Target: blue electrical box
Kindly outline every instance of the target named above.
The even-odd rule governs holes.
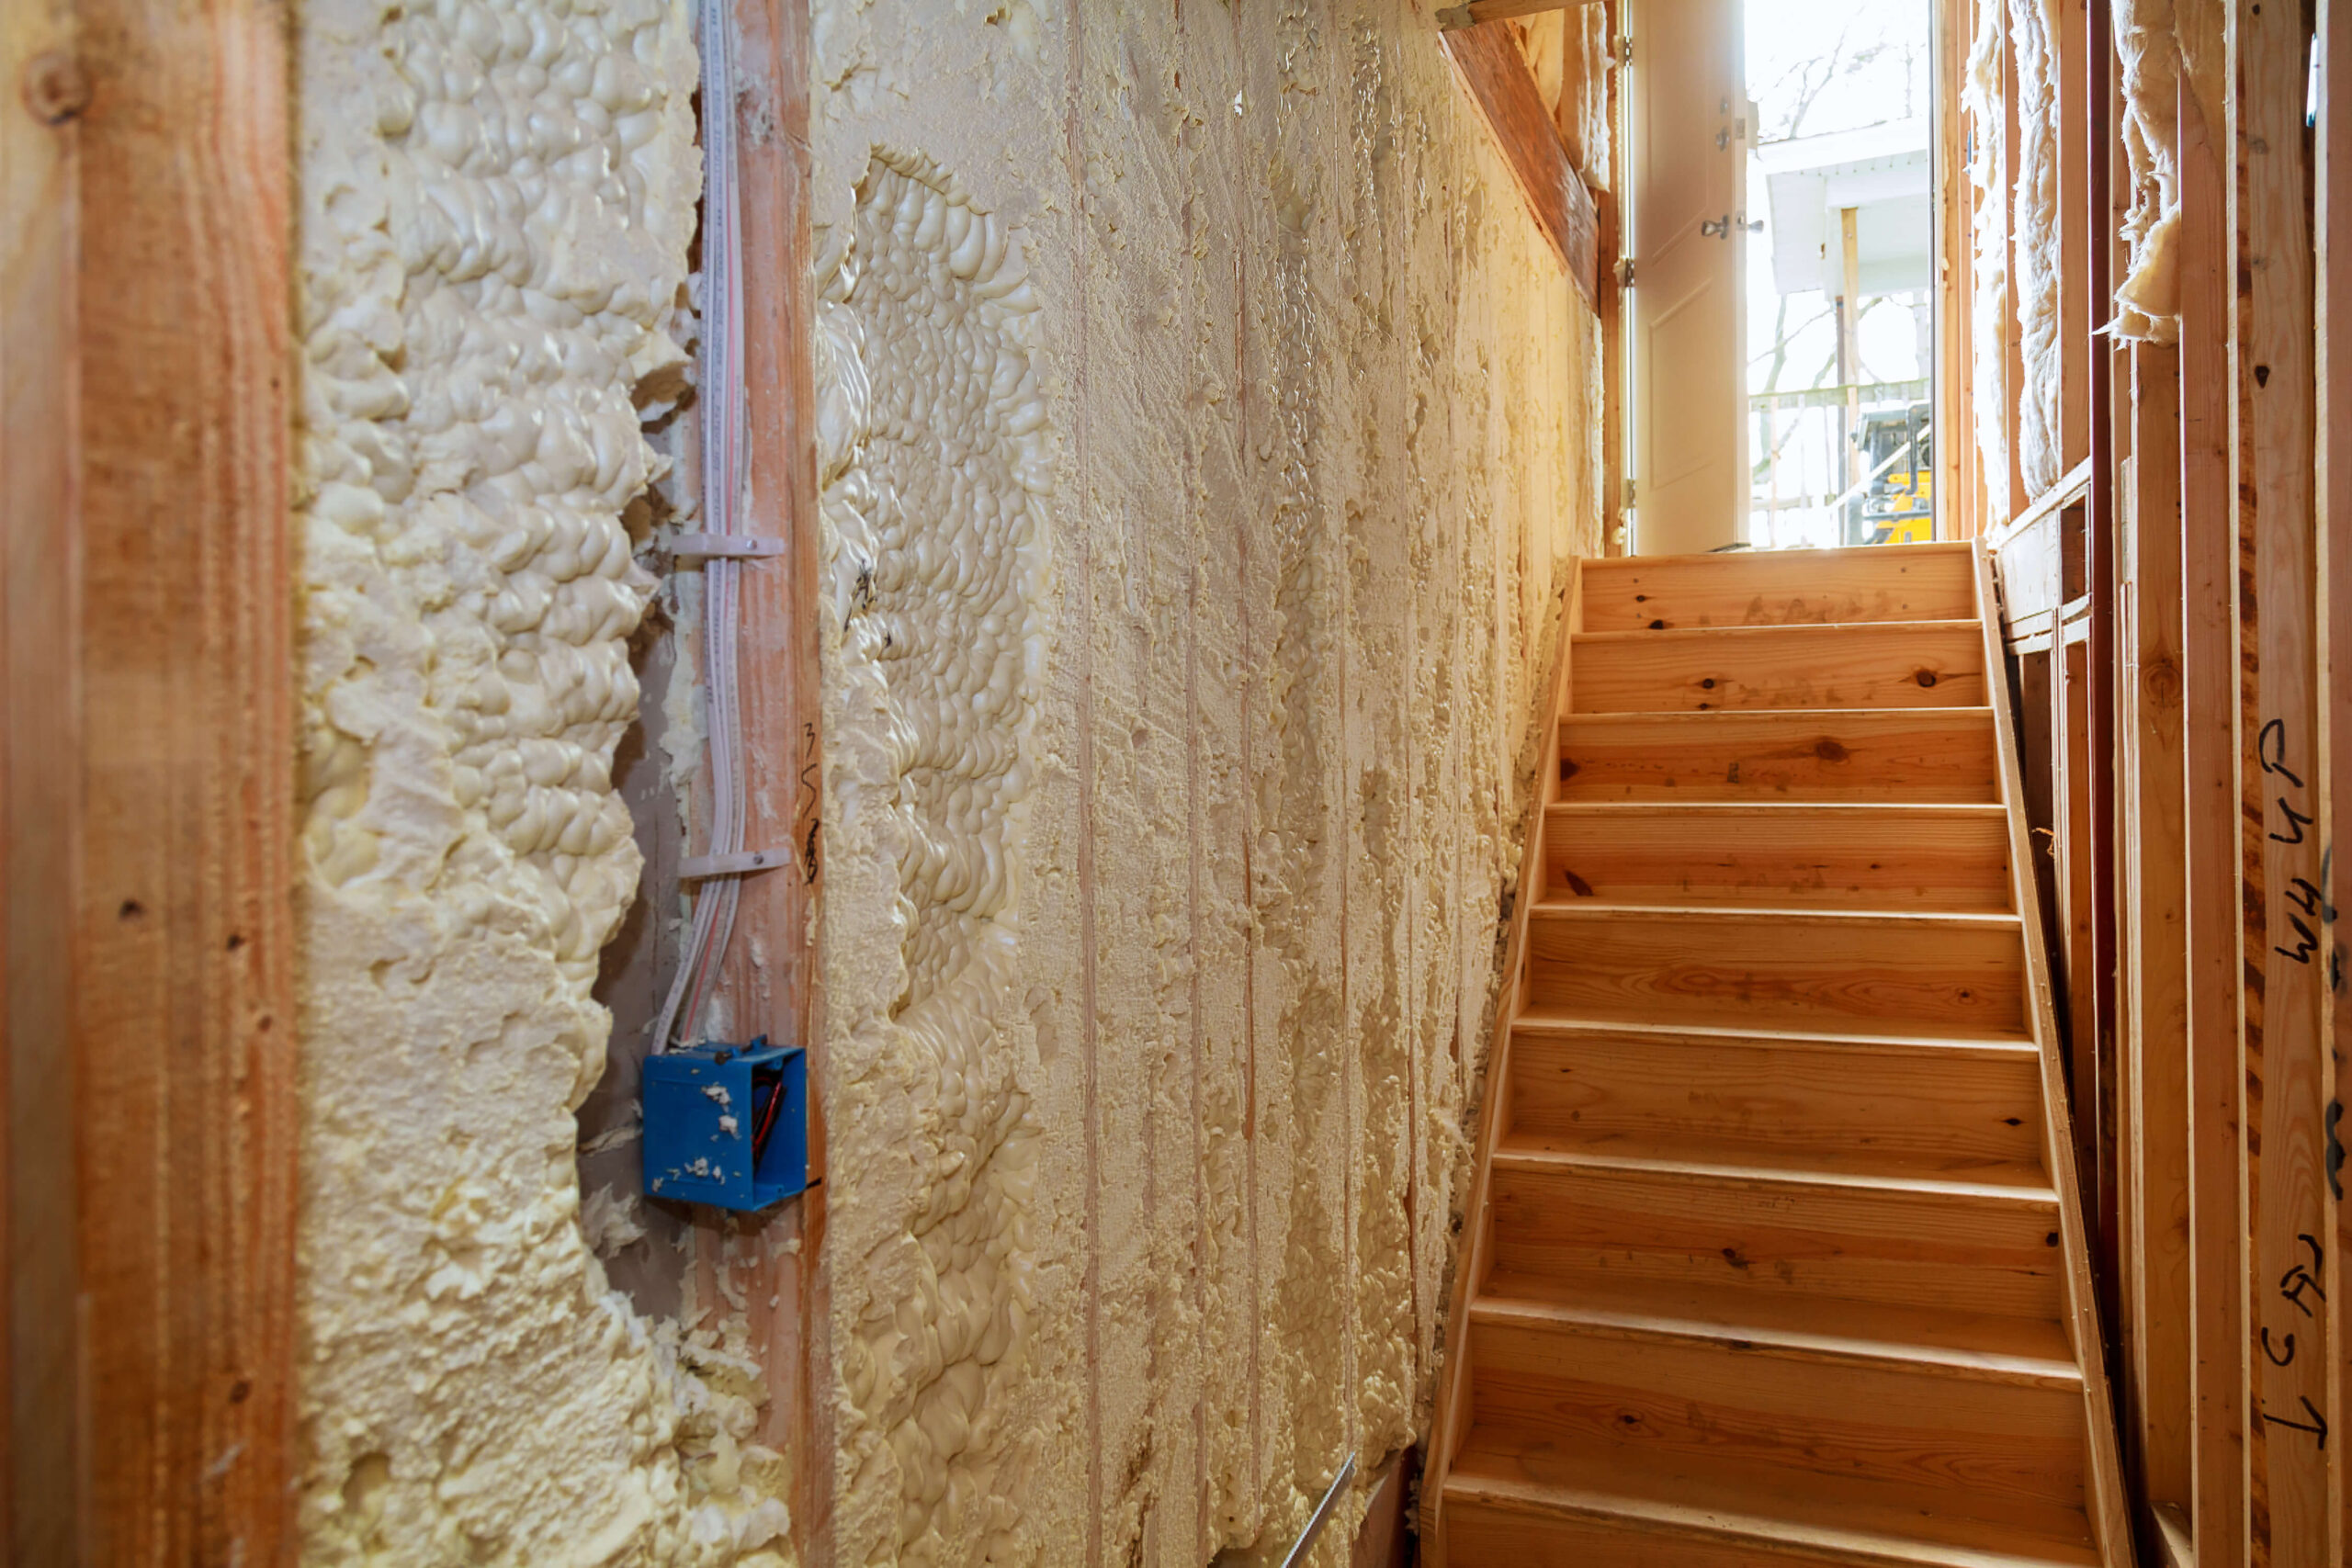
[[[743,1211],[762,1211],[806,1189],[808,1113],[805,1052],[799,1047],[771,1046],[763,1036],[744,1046],[701,1044],[650,1055],[642,1064],[641,1100],[644,1187],[650,1196]]]

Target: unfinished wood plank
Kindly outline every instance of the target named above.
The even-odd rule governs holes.
[[[7,1288],[0,1296],[8,1422],[0,1434],[0,1552],[15,1562],[73,1562],[78,1551],[80,1415],[74,1381],[76,1191],[74,1119],[60,1112],[59,1087],[74,1083],[72,926],[57,916],[74,904],[73,851],[79,809],[74,640],[75,406],[62,391],[75,368],[76,118],[86,104],[87,81],[72,51],[72,14],[65,0],[0,7],[0,81],[22,86],[28,102],[0,111],[0,511],[6,527],[0,589],[0,891],[6,897],[0,958],[6,964],[6,1011],[0,1014],[0,1105],[6,1105],[6,1156],[0,1163]]]
[[[1484,1303],[1474,1316],[1481,1419],[1501,1428],[1534,1427],[1563,1446],[1615,1441],[1647,1463],[1777,1471],[1817,1509],[1831,1497],[1848,1507],[1900,1488],[1942,1493],[1951,1513],[1998,1519],[2018,1510],[2081,1509],[2083,1471],[2079,1383],[2072,1369],[1990,1378],[1973,1366],[1712,1336],[1660,1325],[1582,1322],[1569,1315]]]
[[[81,1561],[98,1562],[286,1562],[293,1549],[296,1162],[293,656],[288,479],[293,400],[287,10],[257,0],[223,0],[199,8],[128,0],[87,0],[76,7],[88,106],[79,113],[74,371],[61,390],[77,399],[79,510],[62,519],[79,552],[74,637],[59,654],[81,698],[78,815],[53,829],[74,833],[74,896],[49,914],[73,931],[71,1057],[92,1078],[78,1096],[60,1082],[41,1086],[49,1114],[74,1116],[79,1150]]]
[[[2332,1524],[2328,1457],[2320,1438],[2335,1383],[2325,1354],[2331,1306],[2294,1289],[2297,1269],[2320,1272],[2328,1218],[2321,1002],[2329,954],[2324,931],[2316,700],[2317,626],[2313,519],[2312,260],[2304,113],[2309,29],[2298,7],[2236,0],[2231,31],[2235,176],[2229,205],[2241,277],[2232,319],[2236,412],[2231,464],[2237,518],[2239,620],[2239,751],[2243,954],[2240,1019],[2247,1100],[2248,1363],[2253,1371],[2245,1449],[2256,1555],[2278,1568],[2316,1568],[2326,1562]]]
[[[2055,1320],[1991,1315],[1964,1307],[1955,1310],[1908,1302],[1894,1304],[1755,1291],[1736,1283],[1719,1287],[1623,1283],[1607,1274],[1525,1275],[1500,1269],[1490,1275],[1480,1307],[1553,1311],[1584,1320],[1675,1325],[1709,1335],[1815,1348],[1826,1354],[1859,1354],[1880,1359],[1919,1360],[1972,1369],[1989,1376],[2064,1377],[2076,1386],[2080,1377],[2062,1326]]]
[[[2116,1435],[2115,1416],[2106,1372],[2106,1342],[2099,1319],[2066,1105],[2043,908],[2034,886],[2026,802],[2013,724],[2018,709],[2006,662],[1998,654],[1997,597],[1989,553],[1980,551],[1976,558],[1980,600],[1988,606],[1983,626],[1999,721],[1996,726],[1999,795],[2009,807],[2013,899],[2023,923],[2030,1033],[2039,1047],[2043,1086],[2044,1164],[2056,1196],[2064,1304],[2062,1319],[2084,1376],[2084,1416],[2088,1434],[2087,1510],[2093,1531],[2107,1568],[2123,1568],[2134,1552],[2125,1481]]]
[[[1657,1167],[1575,1156],[1512,1152],[1498,1162],[1495,1267],[1534,1277],[1601,1275],[1653,1286],[1717,1287],[1788,1297],[1825,1297],[1898,1307],[1910,1303],[2009,1316],[2056,1318],[2063,1306],[2063,1261],[2048,1240],[2057,1217],[2053,1194],[1972,1185],[1910,1182],[1827,1184],[1757,1168]]]
[[[1593,199],[1572,165],[1550,111],[1545,107],[1525,59],[1505,24],[1495,21],[1443,33],[1443,46],[1468,94],[1487,121],[1538,226],[1555,249],[1589,307],[1599,308],[1598,229]]]
[[[1984,696],[1981,640],[1973,616],[1952,621],[1714,628],[1586,634],[1579,637],[1578,679],[1571,697],[1576,711],[1583,713],[1812,708],[1983,706]]]
[[[1687,557],[1635,557],[1589,564],[1582,631],[1662,630],[1692,627],[1969,619],[1977,615],[1966,545],[1891,546],[1871,550],[1742,552]]]
[[[2190,1208],[2196,1421],[2191,1517],[2197,1558],[2211,1564],[2240,1562],[2245,1541],[2246,1293],[2241,1203],[2244,1078],[2237,1019],[2241,969],[2238,948],[2236,522],[2228,461],[2233,396],[2227,350],[2234,247],[2227,238],[2225,126],[2207,126],[2191,84],[2183,79],[2178,96],[2181,154],[2181,385],[2185,834],[2191,1159]]]
[[[2131,544],[2122,607],[2124,767],[2121,795],[2129,1004],[2127,1009],[2132,1185],[2125,1229],[2132,1242],[2127,1362],[2143,1486],[2153,1502],[2186,1506],[2190,1495],[2190,1295],[2188,1224],[2188,1092],[2183,726],[2180,650],[2181,585],[2178,353],[2144,343],[2132,348],[2133,456],[2124,518]]]
[[[1539,906],[1532,930],[1531,1002],[1589,1020],[1734,1024],[1973,1037],[2022,1036],[2027,1025],[2022,954],[2017,920],[2007,916],[1897,916],[1607,907],[1580,902]]]
[[[2002,1166],[2039,1171],[2041,1104],[2038,1064],[2030,1046],[1792,1038],[1750,1039],[1731,1033],[1596,1028],[1520,1029],[1513,1043],[1514,1135],[1553,1146],[1693,1157],[1709,1150],[1729,1158],[1790,1167],[1826,1160],[1844,1171],[1956,1176]]]
[[[783,556],[740,570],[740,716],[746,759],[745,845],[787,852],[789,866],[743,880],[732,939],[721,966],[717,996],[745,1031],[809,1049],[809,1175],[820,1179],[825,1169],[823,1029],[811,940],[811,915],[821,891],[819,674],[821,580],[816,495],[808,131],[808,8],[794,0],[732,0],[741,78],[735,110],[741,182],[748,479],[755,532],[785,540]],[[832,1371],[825,1248],[826,1189],[816,1184],[797,1199],[748,1223],[698,1222],[695,1235],[702,1263],[726,1295],[744,1302],[748,1331],[768,1382],[756,1438],[792,1458],[793,1540],[803,1562],[830,1562],[832,1480],[827,1466],[807,1459],[831,1450]]]
[[[1572,716],[1560,726],[1559,763],[1563,800],[1719,801],[1764,800],[1982,804],[1995,800],[1993,722],[1989,709],[1886,710],[1830,713],[1770,711],[1625,716]]]
[[[1497,1429],[1474,1446],[1456,1487],[1464,1540],[1481,1552],[1471,1562],[1572,1563],[1578,1568],[1806,1568],[1818,1564],[1849,1568],[2026,1568],[2095,1562],[2080,1510],[2018,1507],[2001,1519],[1976,1519],[1951,1511],[1947,1489],[1897,1489],[1895,1497],[1842,1495],[1792,1520],[1780,1472],[1727,1473],[1694,1461],[1676,1469],[1643,1468],[1618,1443],[1549,1444],[1520,1429]],[[1934,1518],[1939,1539],[1920,1539],[1920,1521]]]
[[[1885,909],[2006,910],[2009,905],[2007,822],[1997,807],[1893,806],[1864,803],[1724,805],[1634,804],[1556,805],[1547,814],[1545,828],[1553,897],[1594,897],[1624,903],[1794,905]]]
[[[2352,844],[2352,433],[2345,389],[2352,387],[2352,259],[2343,237],[2352,224],[2352,19],[2330,6],[2319,12],[2316,49],[2320,68],[2314,155],[2314,321],[2316,571],[2322,598],[2318,609],[2322,835],[2328,844]],[[2352,1007],[2340,986],[2324,992],[2324,1100],[2340,1145],[2346,1054],[2352,1051]],[[2337,1309],[2352,1296],[2352,1269],[2346,1249],[2352,1245],[2352,1205],[2344,1201],[2340,1170],[2334,1170],[2330,1194],[2334,1214],[2328,1295]],[[2352,1480],[2340,1448],[2332,1451],[2330,1560],[2341,1563],[2352,1553]],[[2352,1351],[2339,1329],[2335,1337],[2333,1410],[2339,1420],[2352,1411]],[[2344,897],[2330,859],[2328,901],[2340,908]],[[2339,939],[2329,945],[2332,964],[2343,949]]]

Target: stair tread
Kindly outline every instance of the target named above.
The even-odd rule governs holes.
[[[1728,817],[1758,813],[1841,815],[1859,819],[1875,814],[1917,817],[1928,815],[1955,816],[2000,820],[2007,817],[2006,807],[1996,804],[1947,803],[1900,801],[1553,801],[1545,808],[1552,815],[1600,817],[1664,814],[1691,817],[1713,815]]]
[[[1826,1476],[1818,1491],[1791,1487],[1786,1478],[1741,1475],[1713,1465],[1702,1474],[1591,1444],[1573,1450],[1476,1425],[1443,1488],[1449,1505],[1481,1505],[1527,1515],[1588,1519],[1654,1533],[1708,1538],[1775,1554],[1799,1550],[1830,1561],[1901,1568],[2086,1568],[2099,1561],[2079,1512],[2038,1509],[2030,1519],[1994,1521],[1938,1506],[1957,1500],[1923,1493],[1911,1506],[1848,1495]]]
[[[1597,644],[1638,643],[1647,646],[1679,639],[1701,641],[1709,639],[1770,637],[1812,638],[1832,641],[1843,637],[1885,637],[1904,634],[1962,631],[1977,634],[1981,628],[1975,620],[1944,618],[1890,621],[1695,626],[1577,632],[1571,635],[1574,642]]]
[[[1591,558],[1581,563],[1587,570],[1636,571],[1666,566],[1698,567],[1735,572],[1760,561],[1772,562],[1803,559],[1812,562],[1859,561],[1872,564],[1941,557],[1970,556],[1975,547],[1968,540],[1936,540],[1882,545],[1837,546],[1797,549],[1722,549],[1682,554],[1649,554]]]
[[[1782,1190],[1803,1188],[1883,1192],[2056,1206],[2056,1194],[2043,1171],[2015,1167],[2000,1168],[1997,1173],[2014,1179],[1965,1179],[1951,1175],[1919,1175],[1837,1168],[1834,1159],[1826,1156],[1804,1165],[1759,1164],[1749,1158],[1727,1161],[1555,1146],[1552,1140],[1512,1132],[1497,1143],[1493,1168],[1535,1173],[1626,1173],[1722,1184],[1741,1184]]]
[[[1816,1336],[1832,1340],[1860,1341],[1900,1355],[1906,1348],[1925,1352],[2061,1369],[2080,1381],[2063,1325],[2055,1319],[2010,1316],[1905,1303],[1900,1305],[1800,1293],[1760,1292],[1736,1286],[1648,1280],[1597,1271],[1552,1273],[1497,1269],[1477,1299],[1564,1307],[1574,1311],[1668,1321],[1760,1336]]]
[[[1512,1032],[1552,1036],[1616,1035],[1652,1038],[1661,1041],[1811,1047],[1827,1051],[1951,1052],[2002,1057],[2038,1056],[2040,1049],[2029,1037],[1906,1036],[1787,1030],[1748,1026],[1710,1026],[1702,1024],[1628,1022],[1593,1020],[1557,1010],[1528,1009],[1512,1019]]]
[[[1898,1034],[1892,1031],[1846,1031],[1817,1027],[1792,1030],[1703,1019],[1651,1024],[1636,1019],[1604,1017],[1572,1007],[1536,1001],[1522,1009],[1513,1019],[1513,1028],[1610,1031],[1652,1029],[1678,1034],[1711,1034],[1760,1041],[1794,1040],[1924,1045],[2021,1046],[2036,1050],[2030,1035],[2018,1031],[1988,1029],[1980,1032],[1923,1029],[1917,1034]]]
[[[1679,905],[1573,897],[1541,898],[1531,907],[1533,916],[1555,919],[1622,918],[1646,920],[1703,920],[1813,924],[1831,928],[1866,923],[1953,928],[2021,927],[2020,917],[2014,912],[1984,910],[1852,909],[1798,905],[1790,906],[1701,904]]]
[[[1720,1344],[1729,1348],[1807,1359],[1876,1364],[1943,1375],[2079,1390],[2083,1380],[2059,1323],[1803,1296],[1781,1297],[1730,1289],[1498,1271],[1472,1301],[1473,1322]]]
[[[1749,725],[1758,728],[1816,728],[1827,722],[1894,726],[1990,721],[1994,710],[1985,705],[1966,705],[1862,708],[1828,707],[1740,708],[1694,710],[1656,709],[1618,712],[1564,712],[1558,716],[1562,724],[1586,726],[1620,725],[1632,721],[1699,726]]]
[[[1838,1177],[1861,1183],[1925,1181],[1962,1183],[2036,1191],[2050,1190],[2047,1176],[2037,1164],[1961,1156],[1948,1159],[1866,1149],[1774,1145],[1729,1138],[1709,1141],[1705,1147],[1683,1147],[1652,1134],[1620,1134],[1595,1137],[1578,1132],[1514,1129],[1504,1145],[1515,1150],[1594,1155],[1639,1164],[1724,1168],[1725,1158],[1734,1162],[1728,1168],[1773,1170],[1797,1177]]]

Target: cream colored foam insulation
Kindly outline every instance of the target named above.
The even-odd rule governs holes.
[[[1105,6],[821,0],[815,9],[813,141],[827,571],[824,983],[831,1340],[840,1364],[834,1548],[842,1563],[1203,1563],[1223,1547],[1285,1547],[1347,1454],[1374,1465],[1425,1422],[1473,1090],[1489,1025],[1498,941],[1565,562],[1595,535],[1595,332],[1419,14],[1407,5]],[[1317,1561],[1341,1562],[1363,1502],[1351,1497]]]
[[[1597,544],[1597,333],[1419,15],[1407,4],[1069,8],[1065,0],[820,0],[812,18],[817,333],[826,582],[824,999],[834,1450],[789,1460],[832,1467],[836,1562],[1202,1563],[1225,1547],[1284,1548],[1346,1455],[1373,1465],[1425,1425],[1477,1083],[1566,564]],[[602,1066],[609,1021],[588,991],[639,871],[609,769],[638,704],[626,643],[650,592],[624,519],[664,463],[642,428],[681,394],[694,191],[691,32],[674,0],[320,0],[300,15],[305,802],[304,1541],[311,1563],[662,1564],[782,1562],[781,1459],[748,1443],[763,1381],[723,1302],[687,1324],[639,1314],[583,1244],[572,1111]],[[607,1195],[593,1221],[607,1247],[638,1239],[637,1206]],[[1351,1497],[1316,1561],[1341,1562],[1363,1500]]]
[[[2007,11],[1999,5],[1979,6],[1962,85],[1962,102],[1975,132],[1969,164],[1973,206],[1972,226],[1973,298],[1971,310],[1973,403],[1980,411],[2009,409],[2007,356],[2009,238],[2004,148],[2007,127],[2003,92],[2007,28]],[[1999,505],[2006,503],[2009,461],[2007,418],[1989,412],[1974,421],[1982,468]]]
[[[2114,34],[2122,68],[2125,137],[2132,183],[2130,211],[2122,230],[2132,259],[2127,276],[2117,288],[2116,329],[2123,338],[2165,343],[2177,341],[2178,102],[2184,73],[2215,140],[2222,134],[2224,14],[2220,0],[2114,0]]]
[[[1538,94],[1556,122],[1571,161],[1591,192],[1608,188],[1611,134],[1608,106],[1608,73],[1611,69],[1607,6],[1584,4],[1510,23],[1536,83]]]
[[[2058,138],[2059,86],[2057,80],[2058,0],[2008,0],[2008,37],[2014,59],[2017,107],[2016,183],[2009,239],[2020,361],[2016,394],[2018,464],[2028,495],[2039,496],[2064,477],[2064,389],[2061,355],[2062,306],[2062,240],[2058,210],[2060,146]]]
[[[707,1563],[743,1560],[784,1528],[782,1505],[757,1495],[775,1461],[737,1449],[757,1393],[757,1369],[636,1317],[609,1290],[582,1235],[571,1110],[603,1064],[608,1018],[588,997],[599,953],[636,886],[639,858],[608,770],[638,703],[625,643],[649,591],[620,515],[654,471],[638,402],[677,382],[683,352],[666,331],[684,280],[699,175],[690,103],[697,71],[684,6],[665,0],[320,0],[300,11],[300,319],[305,355],[300,474],[304,830],[302,1376],[304,1561],[313,1563]]]

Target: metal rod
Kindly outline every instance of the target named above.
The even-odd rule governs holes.
[[[1317,1538],[1335,1509],[1339,1500],[1354,1475],[1357,1462],[1355,1455],[1351,1454],[1341,1466],[1294,1547],[1283,1561],[1283,1568],[1303,1568]]]

